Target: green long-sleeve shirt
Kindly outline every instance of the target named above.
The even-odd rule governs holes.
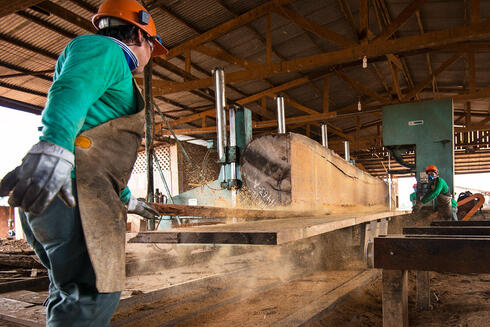
[[[438,178],[434,180],[429,182],[428,188],[429,190],[424,196],[421,201],[421,202],[425,204],[436,199],[439,194],[442,193],[447,193],[449,190],[448,186],[444,179],[440,177],[438,177]],[[456,201],[453,198],[451,202],[452,203],[452,207],[456,207],[457,205]]]
[[[107,37],[98,35],[85,35],[73,39],[66,47],[58,59],[56,66],[53,83],[49,91],[47,101],[42,118],[43,130],[39,140],[56,144],[73,152],[75,137],[84,131],[116,118],[135,113],[137,100],[133,90],[133,78],[123,51],[114,41]],[[130,192],[127,187],[121,194],[121,198],[124,203],[129,202]]]

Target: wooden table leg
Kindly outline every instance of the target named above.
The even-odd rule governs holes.
[[[383,327],[408,327],[408,270],[395,270],[383,269],[382,274],[382,284],[383,282],[382,291],[383,315]]]
[[[430,309],[430,280],[429,271],[416,271],[416,306],[417,310],[422,311]]]

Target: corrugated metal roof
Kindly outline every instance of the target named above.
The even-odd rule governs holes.
[[[195,37],[202,31],[207,31],[267,2],[255,0],[160,0],[156,1],[148,0],[147,4],[166,46],[171,48]],[[18,15],[13,14],[0,18],[0,76],[20,73],[11,66],[17,66],[21,70],[40,71],[53,69],[56,57],[68,42],[69,38]],[[289,60],[335,50],[341,47],[319,36],[307,32],[300,26],[278,14],[272,13],[272,43],[274,51],[271,61],[278,62],[285,58]],[[264,65],[266,58],[264,42],[256,36],[254,30],[264,39],[266,35],[266,17],[264,16],[214,39],[221,49],[231,54]],[[340,9],[338,1],[296,0],[285,6],[306,18],[356,42],[358,37]],[[425,2],[420,11],[421,21],[426,32],[462,26],[470,21],[467,2],[456,0],[430,0]],[[205,108],[212,104],[208,96],[198,92],[183,92],[169,95],[157,101],[161,108],[177,118],[197,111],[188,108]],[[320,73],[324,68],[273,76],[267,80],[252,80],[238,83],[226,89],[228,98],[235,100],[312,73]],[[355,104],[359,99],[367,105],[369,97],[334,75],[330,73],[330,111]],[[316,78],[311,81],[283,92],[296,101],[314,110],[321,111],[323,104],[323,78]],[[436,77],[439,94],[443,95],[444,90],[469,86],[468,61],[465,55]],[[245,69],[192,50],[191,58],[193,65],[190,73],[199,78],[207,77],[215,66],[224,67],[227,73]],[[345,74],[381,95],[386,94],[386,90],[376,74],[368,57],[369,69],[361,69],[361,63],[341,69]],[[490,58],[490,45],[487,41],[487,46],[475,52],[477,88],[490,85],[490,69],[487,64]],[[51,82],[31,75],[4,78],[0,78],[0,82],[40,92],[47,93]],[[429,74],[425,53],[403,57],[415,85],[422,82]],[[48,15],[26,8],[25,12],[58,28],[77,35],[89,33],[85,29],[54,15]],[[43,106],[45,99],[41,96],[0,86],[0,96]],[[71,1],[51,0],[56,4],[88,20],[94,13]],[[433,71],[454,54],[455,49],[434,51],[429,54]],[[395,33],[396,37],[421,34],[414,15]],[[411,0],[385,0],[390,15],[392,20],[409,4]],[[183,77],[155,64],[155,77],[182,82]],[[379,61],[376,66],[391,92],[392,84],[391,71],[386,61]],[[356,125],[355,117],[330,120],[340,129],[349,130]],[[3,35],[45,50],[44,55],[6,41]],[[359,21],[359,0],[347,0],[356,25]],[[488,113],[488,101],[472,101],[473,112]],[[371,6],[369,27],[375,35],[380,31],[375,13]],[[481,20],[490,17],[490,1],[480,1]],[[380,118],[372,114],[366,114],[361,117],[361,124],[370,124]],[[287,116],[306,114],[287,103]],[[170,59],[170,63],[181,69],[186,69],[182,57]],[[433,97],[432,84],[428,84],[421,98]],[[90,7],[97,8],[103,0],[83,0]],[[361,135],[375,134],[377,128],[373,126],[362,130]],[[399,81],[402,89],[408,88],[408,83],[400,72]],[[261,112],[260,101],[247,105],[257,112]],[[266,99],[272,115],[274,104],[272,99]],[[455,108],[462,109],[463,101],[455,102]],[[209,42],[207,46],[215,48],[217,44]],[[47,73],[43,75],[51,78],[52,74]],[[482,118],[475,117],[475,123]],[[2,62],[10,65],[8,69]],[[162,10],[159,6],[169,10]]]

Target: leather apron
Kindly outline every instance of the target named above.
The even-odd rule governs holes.
[[[75,142],[76,180],[79,207],[82,225],[89,256],[95,272],[97,290],[102,293],[109,293],[123,290],[125,281],[125,239],[127,215],[126,210],[120,199],[121,192],[126,188],[132,169],[137,157],[137,151],[144,133],[144,101],[140,91],[133,81],[137,102],[137,113],[117,118],[85,131],[78,136]]]
[[[450,193],[446,194],[440,193],[436,199],[437,199],[438,219],[441,220],[452,220],[453,218],[452,201],[452,197]]]

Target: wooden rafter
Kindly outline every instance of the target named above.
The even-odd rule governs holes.
[[[355,89],[377,100],[382,103],[385,103],[387,99],[381,96],[375,91],[354,79],[351,78],[343,72],[335,70],[337,71],[334,71],[335,75],[341,79],[346,82]]]
[[[57,4],[50,1],[44,1],[36,5],[36,6],[52,14],[65,20],[66,21],[76,25],[90,32],[96,32],[96,30],[92,23],[88,20],[72,12]]]
[[[0,18],[8,15],[25,9],[35,5],[43,1],[41,0],[18,0],[14,1],[10,0],[1,0],[0,3]]]
[[[428,84],[438,75],[446,69],[451,65],[458,59],[463,55],[463,50],[461,50],[452,56],[442,64],[431,74],[425,78],[422,82],[409,92],[402,98],[405,100],[409,100],[417,94]]]
[[[427,0],[414,0],[393,20],[392,20],[390,24],[384,28],[384,30],[378,35],[375,37],[374,42],[388,39],[392,35],[421,7]]]
[[[185,49],[190,48],[190,49],[207,42],[211,41],[224,34],[230,31],[246,24],[270,12],[275,5],[285,5],[293,0],[275,0],[266,3],[245,13],[214,28],[201,34],[200,35],[177,46],[171,49],[166,57],[169,59],[185,52]]]
[[[329,41],[334,43],[341,47],[352,47],[358,44],[350,39],[327,28],[322,25],[307,19],[301,15],[285,7],[281,6],[274,7],[275,12],[281,15],[287,19],[291,21],[305,30],[313,33],[324,38]]]
[[[375,45],[359,46],[316,55],[302,58],[295,59],[266,66],[262,70],[250,71],[240,71],[226,74],[226,79],[228,83],[234,83],[247,80],[264,78],[284,73],[292,72],[326,66],[330,66],[355,62],[359,60],[363,54],[367,54],[371,59],[391,53],[407,52],[435,47],[440,47],[470,40],[485,38],[490,37],[490,18],[483,22],[478,24],[437,31],[380,42]],[[191,90],[198,88],[209,87],[212,83],[212,78],[206,78],[204,79],[181,83],[173,83],[158,81],[154,81],[156,94],[165,94]]]
[[[420,13],[420,11],[416,11],[416,14],[415,12],[417,23],[419,28],[420,34],[424,34],[425,32],[422,21]],[[426,54],[426,61],[428,70],[428,74],[433,74],[431,59],[430,53],[428,51]],[[437,80],[434,76],[432,83],[432,86],[434,98],[436,97],[437,84]]]

